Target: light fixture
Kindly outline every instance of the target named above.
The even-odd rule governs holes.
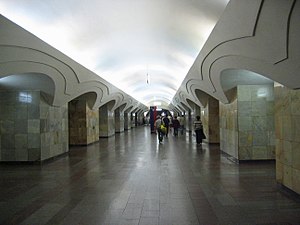
[[[147,66],[147,73],[146,82],[149,86],[150,84],[150,77],[148,73],[148,64]]]
[[[147,71],[147,80],[146,81],[149,86],[150,83],[150,77]]]

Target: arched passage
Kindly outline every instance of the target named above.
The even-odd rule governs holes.
[[[4,91],[24,92],[25,91],[39,91],[43,97],[46,102],[50,105],[52,105],[55,93],[55,85],[52,79],[48,76],[44,74],[38,73],[24,73],[20,74],[16,74],[8,75],[4,77],[0,78],[0,89]]]
[[[0,120],[1,128],[0,137],[1,141],[0,143],[1,161],[42,161],[51,158],[69,151],[68,140],[68,120],[67,105],[65,104],[56,107],[52,105],[54,97],[55,87],[53,80],[47,75],[40,73],[21,73],[3,76],[0,80]]]

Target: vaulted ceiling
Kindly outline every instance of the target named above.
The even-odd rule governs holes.
[[[90,0],[86,1],[78,0],[0,0],[0,13],[27,30],[93,72],[122,90],[147,106],[157,104],[168,105],[171,101],[224,10],[229,0],[115,0],[111,1],[105,0]]]

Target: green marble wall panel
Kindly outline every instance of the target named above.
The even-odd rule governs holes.
[[[41,155],[40,153],[41,160],[43,160],[54,157],[60,155],[69,151],[69,143],[68,108],[68,103],[60,107],[55,107],[48,105],[46,101],[42,97],[40,103],[39,109],[40,108],[40,124],[43,123],[43,127],[40,126],[41,130],[40,134],[41,146]]]
[[[275,131],[274,120],[274,91],[273,85],[239,85],[236,90],[237,94],[237,98],[227,105],[220,103],[220,145],[222,150],[238,160],[258,160],[275,159],[275,133],[280,131]]]
[[[66,112],[67,106],[57,107],[51,107],[45,102],[39,91],[4,91],[0,93],[0,105],[6,107],[0,107],[0,153],[1,161],[39,161],[50,158],[68,151],[68,138],[64,139],[61,137],[68,137],[68,129],[63,129],[62,124],[67,124],[68,120]],[[59,137],[53,147],[59,149],[53,154],[44,154],[45,149],[51,148],[51,139],[54,134]],[[51,116],[52,119],[48,118]]]
[[[275,116],[276,160],[276,178],[278,182],[296,192],[300,195],[300,136],[300,119],[299,115],[300,97],[300,90],[291,90],[285,87],[276,85],[275,88]]]
[[[238,109],[239,111],[238,116],[246,116],[251,117],[253,115],[252,112],[252,106],[251,101],[239,101],[238,105]]]
[[[28,105],[31,103],[24,101],[27,99],[22,99],[22,95],[25,98],[29,96],[28,92],[6,91],[0,91],[0,130],[1,135],[0,140],[1,161],[5,161],[28,160],[28,138],[27,134],[28,116]]]
[[[253,146],[252,149],[252,158],[249,159],[260,159],[258,160],[264,159],[268,159],[269,154],[268,153],[268,147],[266,145],[262,146],[264,145],[260,145],[256,146]]]
[[[219,121],[220,127],[220,146],[221,150],[237,159],[238,159],[238,137],[239,139],[238,132],[238,128],[237,123],[238,125],[237,104],[237,99],[234,99],[231,103],[227,104],[222,104],[224,103],[219,102],[219,112],[220,118],[219,116],[220,122]]]
[[[275,159],[275,144],[274,99],[274,89],[273,85],[239,85],[237,88],[237,99],[238,103],[237,107],[238,121],[238,132],[239,138],[238,147],[239,151],[238,160],[256,160]]]

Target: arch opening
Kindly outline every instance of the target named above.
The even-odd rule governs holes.
[[[2,78],[0,78],[0,90],[5,91],[19,91],[22,96],[21,91],[40,91],[42,96],[49,105],[52,105],[54,99],[55,91],[55,85],[53,81],[48,75],[39,73],[26,73],[22,74],[14,74],[6,76]]]
[[[226,69],[221,72],[220,80],[223,91],[230,102],[236,97],[234,93],[235,93],[235,90],[238,85],[274,85],[274,81],[260,74],[253,72],[249,70],[239,69]]]

